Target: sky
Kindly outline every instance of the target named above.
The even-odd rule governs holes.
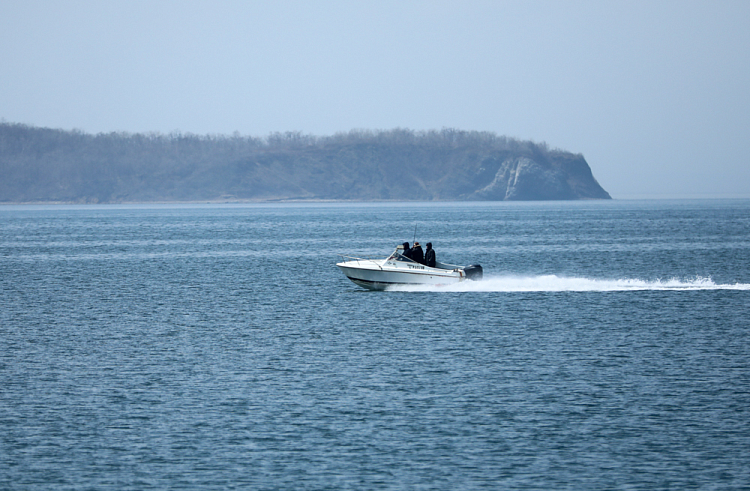
[[[385,130],[402,127],[418,131],[447,128],[488,131],[583,154],[600,184],[615,198],[750,197],[750,1],[502,1],[390,1],[159,1],[76,1],[0,0],[0,121],[96,133],[117,131],[265,136],[273,132],[297,131],[320,136],[357,129]]]

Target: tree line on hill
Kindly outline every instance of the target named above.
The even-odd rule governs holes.
[[[263,138],[234,135],[107,133],[94,134],[0,122],[0,202],[50,202],[101,203],[174,201],[311,200],[520,200],[543,199],[609,199],[609,195],[599,186],[583,156],[486,132],[447,129],[420,132],[404,129],[383,131],[355,130],[330,136],[312,136],[297,132],[275,133]]]

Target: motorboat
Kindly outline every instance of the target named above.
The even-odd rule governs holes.
[[[460,266],[438,262],[432,267],[419,263],[403,255],[403,245],[399,245],[391,255],[385,258],[365,258],[340,255],[345,261],[335,264],[353,283],[370,290],[384,290],[389,287],[400,285],[446,285],[460,282],[466,280],[480,280],[484,274],[481,265]]]

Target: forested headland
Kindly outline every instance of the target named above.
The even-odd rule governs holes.
[[[89,203],[308,200],[518,200],[611,199],[608,193],[598,184],[583,156],[486,132],[449,129],[419,132],[403,129],[383,131],[356,130],[331,136],[312,136],[293,132],[272,134],[263,138],[235,135],[86,133],[0,122],[0,203],[56,202]]]

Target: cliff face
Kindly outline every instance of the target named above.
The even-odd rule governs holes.
[[[37,202],[41,201],[92,202],[323,199],[362,200],[539,200],[610,199],[608,195],[595,180],[583,156],[561,151],[550,151],[545,146],[484,133],[447,130],[419,133],[406,130],[393,130],[386,132],[353,132],[326,137],[313,137],[292,133],[272,135],[265,139],[252,138],[181,135],[86,134],[0,123],[0,202]]]
[[[467,196],[471,200],[560,200],[583,199],[611,199],[608,193],[601,188],[593,177],[590,169],[583,156],[556,152],[548,161],[540,163],[528,157],[510,157],[499,164],[493,179],[490,183]]]

